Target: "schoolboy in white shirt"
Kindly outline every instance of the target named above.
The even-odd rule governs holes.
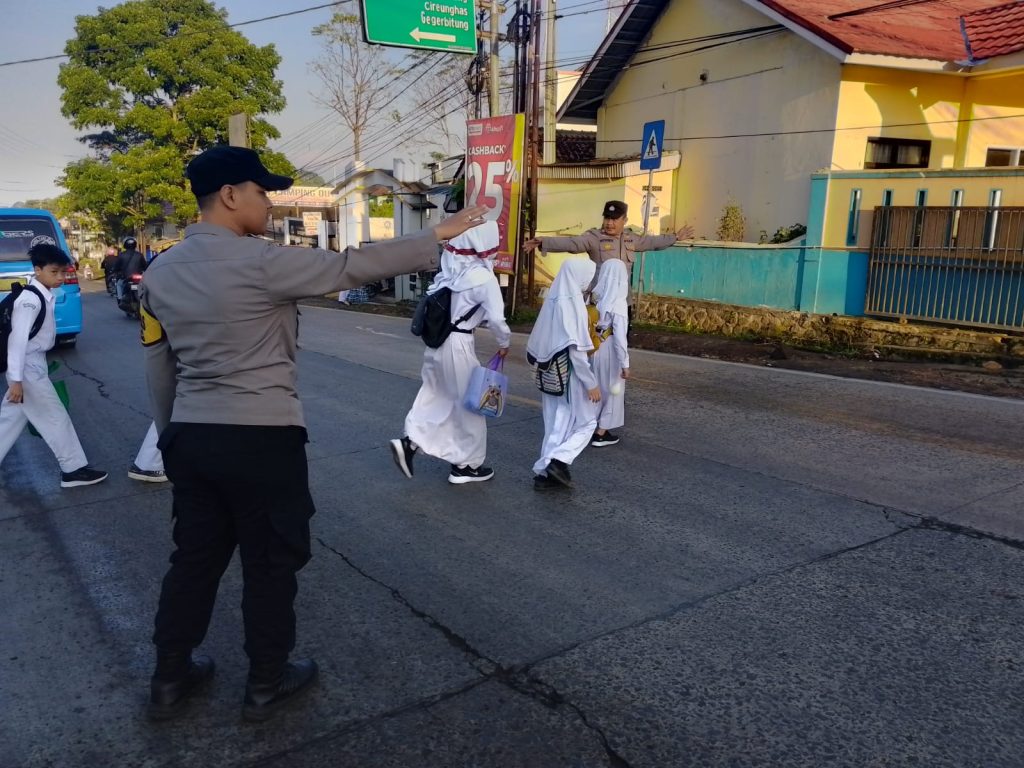
[[[8,340],[7,369],[6,374],[8,389],[0,404],[0,463],[4,459],[30,420],[57,459],[61,470],[61,488],[96,484],[106,479],[106,473],[90,467],[69,415],[60,400],[48,375],[46,352],[53,347],[56,339],[53,290],[63,285],[66,268],[72,263],[66,253],[54,244],[41,243],[30,248],[28,253],[35,275],[15,300],[11,316],[11,331]],[[36,333],[32,332],[41,312],[43,317]]]

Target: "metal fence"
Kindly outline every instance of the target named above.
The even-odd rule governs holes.
[[[865,314],[876,316],[942,322],[956,325],[1024,331],[1024,207],[876,207],[873,218]]]

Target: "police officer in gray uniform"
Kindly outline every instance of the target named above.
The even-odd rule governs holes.
[[[246,720],[261,721],[313,684],[319,670],[314,660],[288,661],[295,642],[296,574],[310,558],[309,520],[315,510],[308,486],[305,423],[296,390],[297,300],[401,274],[438,268],[438,243],[482,222],[483,207],[464,210],[423,233],[339,253],[315,248],[283,247],[249,235],[263,234],[271,205],[266,192],[290,188],[293,179],[269,173],[251,149],[217,146],[191,160],[186,171],[200,208],[202,222],[187,227],[182,241],[152,264],[144,276],[142,298],[147,378],[167,476],[173,482],[174,552],[162,586],[153,639],[157,649],[148,713],[152,719],[171,719],[215,670],[211,658],[191,655],[206,635],[220,578],[238,547],[242,566],[245,648],[250,664],[242,712]]]
[[[661,250],[672,246],[676,241],[693,238],[693,229],[688,224],[672,235],[640,235],[625,229],[627,221],[627,203],[613,200],[605,203],[602,214],[603,222],[601,228],[593,228],[577,236],[554,237],[550,236],[537,237],[524,243],[524,248],[528,251],[540,246],[544,252],[587,253],[590,259],[596,263],[598,268],[608,259],[618,259],[624,261],[631,274],[637,252]],[[627,300],[632,312],[633,296],[631,291]]]

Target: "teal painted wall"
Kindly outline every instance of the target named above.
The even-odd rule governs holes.
[[[785,248],[701,246],[674,246],[666,250],[647,253],[643,259],[644,293],[683,298],[706,300],[745,306],[785,309],[798,309],[802,248]],[[639,258],[633,279],[640,279]]]
[[[860,316],[864,314],[869,254],[865,252],[822,248],[829,189],[827,177],[814,177],[811,182],[807,235],[799,246],[738,246],[717,245],[674,246],[663,251],[647,253],[634,270],[634,288],[638,285],[643,262],[644,294],[713,301],[743,306],[798,310],[815,313]]]
[[[812,313],[864,316],[868,263],[868,253],[804,247],[780,247],[674,246],[666,250],[647,253],[643,259],[644,294],[712,301],[745,306],[807,311]],[[639,257],[634,274],[634,290],[640,275]]]

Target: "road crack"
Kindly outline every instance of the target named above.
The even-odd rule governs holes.
[[[88,374],[83,371],[76,368],[70,364],[63,358],[61,358],[61,363],[72,375],[80,377],[95,385],[99,396],[120,408],[126,409],[149,419],[153,417],[148,411],[139,409],[127,403],[115,399],[107,389],[106,383],[102,380]]]
[[[580,705],[571,701],[553,686],[530,674],[531,664],[506,666],[493,659],[478,649],[466,638],[434,616],[418,608],[398,589],[387,584],[356,564],[344,553],[317,537],[320,545],[337,556],[350,568],[368,581],[384,589],[413,615],[441,634],[450,645],[472,659],[470,665],[483,679],[460,689],[455,695],[462,693],[486,681],[493,681],[552,710],[569,709],[586,729],[595,735],[607,757],[611,768],[630,768],[629,763],[612,747],[604,730],[593,722]],[[453,696],[441,698],[435,696],[407,708],[403,711],[426,710]]]

